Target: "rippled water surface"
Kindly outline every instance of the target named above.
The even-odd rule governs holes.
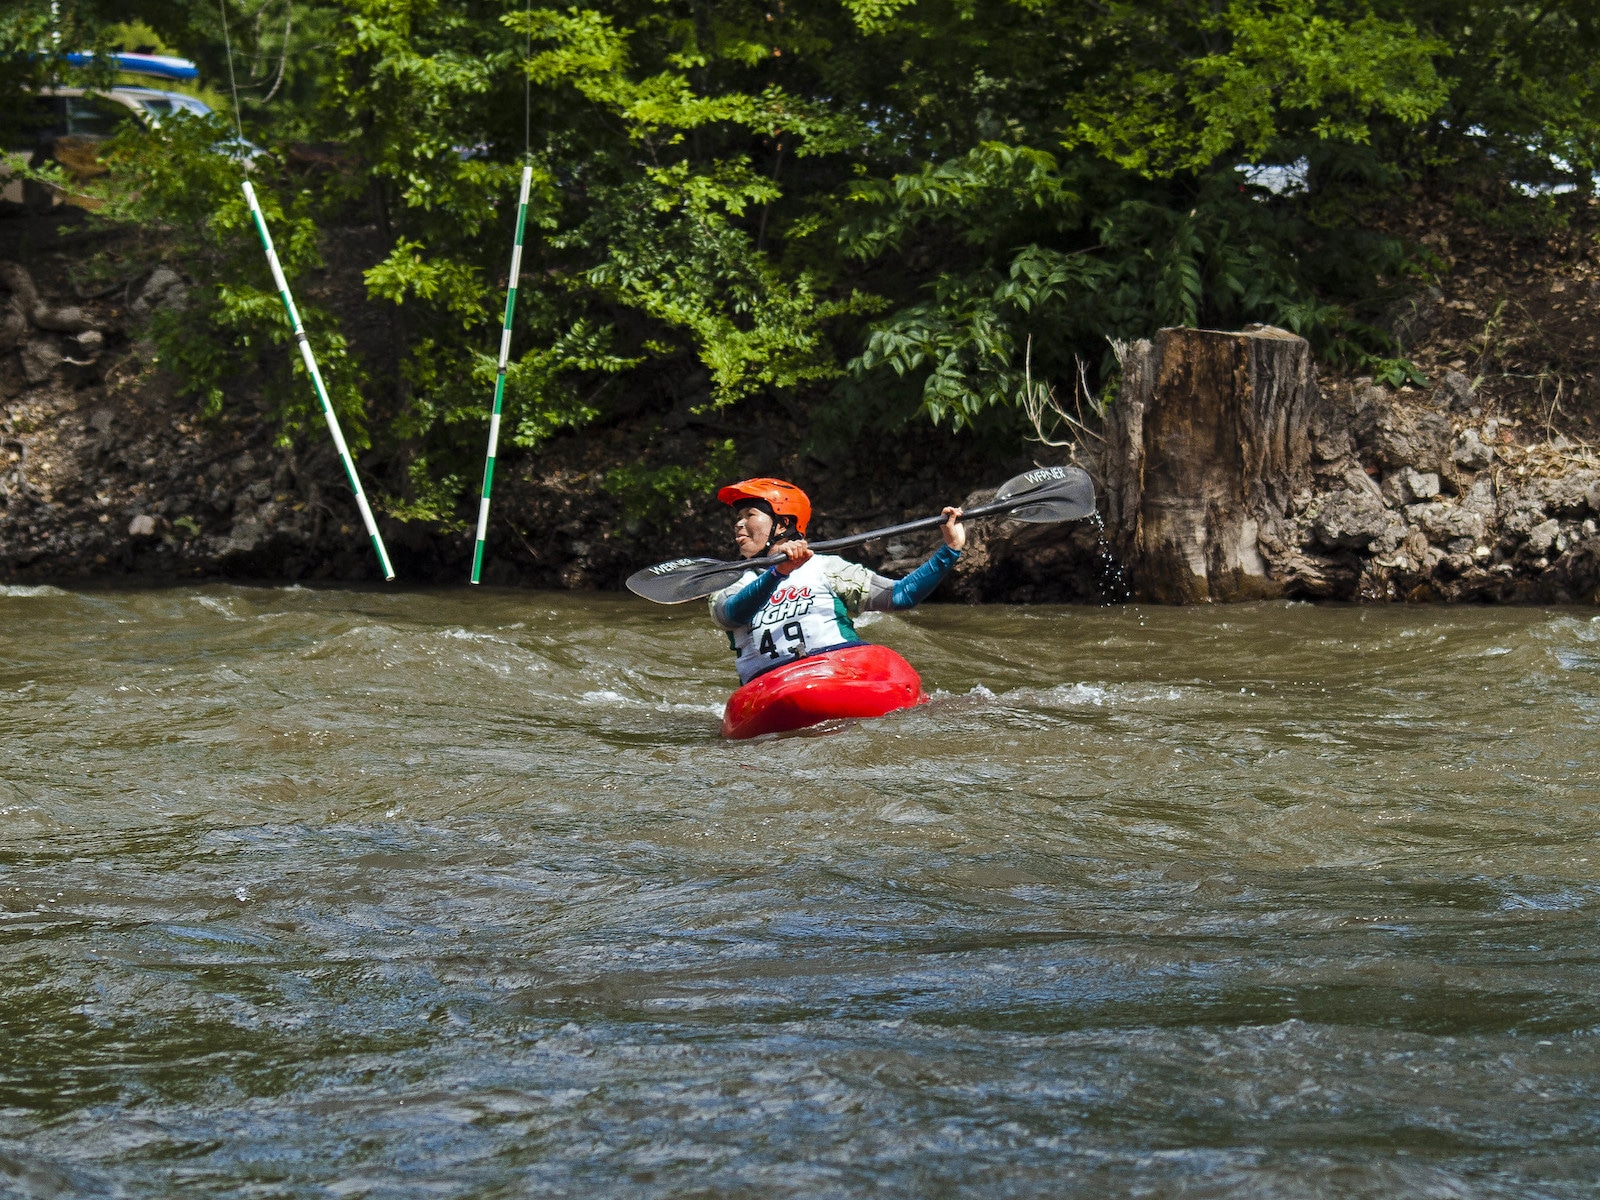
[[[1594,1196],[1600,1188],[1600,621],[1591,610],[1350,609],[1279,605],[1197,610],[929,607],[864,629],[913,660],[936,699],[914,712],[800,736],[728,745],[716,733],[732,666],[699,606],[664,611],[624,597],[207,588],[136,593],[0,592],[0,1195],[929,1197],[952,1196]]]

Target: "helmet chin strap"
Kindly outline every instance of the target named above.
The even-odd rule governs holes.
[[[791,540],[795,535],[786,522],[780,535],[778,526],[775,520],[772,533],[770,534],[762,553],[766,554],[770,553],[775,545],[783,541]]]

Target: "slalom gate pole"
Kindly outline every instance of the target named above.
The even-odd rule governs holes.
[[[311,381],[373,547],[381,566],[386,581],[395,580],[395,574],[337,418],[328,396],[251,183],[246,180],[242,186],[253,221],[266,254],[273,280],[285,309],[304,364]]]
[[[492,483],[496,457],[512,331],[513,316],[520,275],[526,214],[532,178],[532,166],[524,166],[515,229],[514,244],[499,354],[480,504],[470,581],[479,585],[486,540]]]

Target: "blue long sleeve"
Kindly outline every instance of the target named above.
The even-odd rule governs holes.
[[[894,583],[892,595],[892,606],[895,611],[912,608],[932,593],[959,558],[960,552],[952,549],[947,545],[942,545],[927,561],[906,577]]]
[[[730,624],[742,625],[751,621],[776,590],[781,579],[775,567],[769,569],[721,604],[722,615]]]

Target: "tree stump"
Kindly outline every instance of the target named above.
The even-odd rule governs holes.
[[[1273,560],[1289,553],[1282,530],[1292,496],[1310,485],[1309,423],[1317,392],[1309,345],[1303,338],[1272,327],[1250,326],[1240,333],[1170,328],[1130,347],[1123,357],[1122,389],[1106,420],[1106,447],[1101,461],[1108,535],[1129,576],[1135,598],[1146,602],[1186,604],[1271,598],[1284,594],[1283,574],[1272,569]]]

